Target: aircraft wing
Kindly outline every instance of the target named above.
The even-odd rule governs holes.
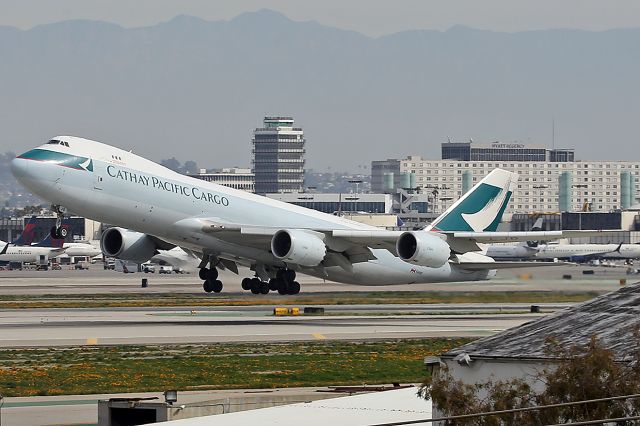
[[[415,231],[419,232],[431,232],[445,239],[455,253],[463,253],[480,250],[477,243],[514,242],[536,240],[552,240],[561,238],[616,235],[620,230],[565,230],[561,231],[489,232],[451,232]],[[179,221],[175,225],[184,233],[195,236],[205,234],[213,236],[222,240],[268,250],[271,239],[275,233],[284,228],[278,227],[262,227],[226,222],[216,218],[192,218]],[[365,230],[349,229],[314,228],[303,230],[325,234],[325,241],[330,249],[340,252],[356,248],[384,248],[396,255],[395,245],[397,240],[405,231],[392,231],[381,229],[371,229]]]

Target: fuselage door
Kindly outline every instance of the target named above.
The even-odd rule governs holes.
[[[103,177],[101,173],[95,172],[94,175],[94,189],[101,190],[103,189]]]

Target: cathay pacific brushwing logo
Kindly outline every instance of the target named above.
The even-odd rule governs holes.
[[[475,213],[462,213],[461,215],[464,221],[476,232],[481,232],[489,229],[497,217],[501,216],[504,205],[506,208],[506,200],[510,192],[504,189],[500,189],[500,193],[487,204],[479,211]]]
[[[93,166],[92,161],[89,157],[85,162],[79,164],[79,168],[80,167],[85,170],[91,172],[93,172]]]

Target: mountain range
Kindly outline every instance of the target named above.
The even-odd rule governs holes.
[[[240,15],[229,21],[206,21],[185,15],[150,27],[128,28],[98,21],[66,21],[25,30],[0,26],[0,124],[3,128],[0,150],[19,152],[58,134],[70,134],[100,140],[157,159],[175,157],[182,161],[193,159],[202,167],[249,166],[251,133],[265,115],[292,115],[306,133],[308,165],[317,169],[356,170],[372,160],[416,154],[431,158],[440,158],[440,143],[450,137],[455,141],[521,141],[537,145],[552,145],[552,120],[555,120],[555,145],[576,149],[578,159],[639,159],[636,122],[640,112],[640,29],[624,29],[596,32],[563,29],[512,33],[493,32],[457,26],[443,32],[426,30],[408,31],[376,38],[311,22],[296,22],[275,11],[263,10]]]

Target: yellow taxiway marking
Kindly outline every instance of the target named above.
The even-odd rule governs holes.
[[[95,338],[91,337],[86,339],[86,344],[89,345],[97,345],[98,343],[98,338]]]
[[[324,334],[318,333],[314,333],[311,335],[313,335],[315,339],[322,340],[326,339],[326,336],[322,335]]]

